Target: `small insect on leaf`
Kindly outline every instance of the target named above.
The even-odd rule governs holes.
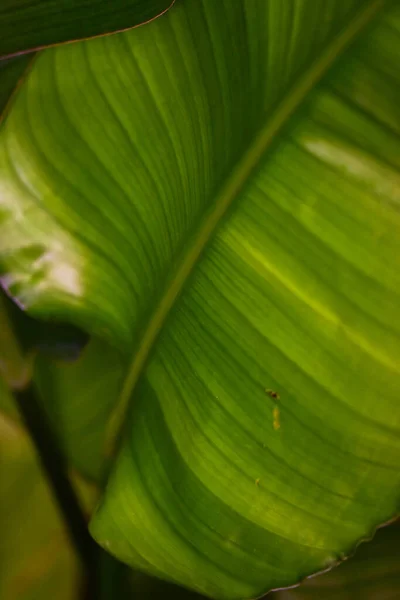
[[[260,478],[257,478],[255,481],[256,486],[258,487],[260,482]]]
[[[271,397],[279,400],[280,398],[279,394],[275,391],[271,389],[265,389],[265,392]]]

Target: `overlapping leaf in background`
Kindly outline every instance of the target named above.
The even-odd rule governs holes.
[[[69,542],[64,524],[40,468],[34,449],[27,433],[18,418],[4,383],[0,378],[0,527],[1,531],[0,548],[0,597],[6,600],[51,600],[56,597],[62,600],[76,600],[82,584],[79,562]]]
[[[0,121],[1,119],[1,115],[14,91],[18,80],[22,77],[30,62],[32,56],[26,55],[28,56],[0,60]]]
[[[0,144],[0,257],[4,265],[3,285],[34,315],[73,321],[132,359],[120,397],[104,400],[116,408],[108,437],[116,433],[130,404],[123,443],[102,503],[92,525],[94,536],[121,560],[219,599],[249,597],[293,582],[310,573],[335,563],[399,509],[400,416],[399,411],[399,196],[400,118],[397,98],[399,86],[400,14],[398,4],[385,1],[313,2],[181,0],[169,13],[142,29],[43,52],[36,60],[2,128]]]
[[[328,600],[395,600],[399,597],[400,581],[400,528],[398,524],[378,530],[372,542],[361,545],[354,557],[329,573],[313,578],[308,579],[303,585],[295,589],[279,592],[274,595],[275,600],[316,600],[321,598]]]
[[[265,597],[270,600],[398,600],[400,585],[400,528],[398,523],[378,530],[373,540],[365,544],[361,544],[354,557],[327,573],[306,579],[300,586],[291,589],[273,592]],[[177,600],[201,600],[205,597],[187,591],[171,584],[167,584],[154,578],[147,578],[139,573],[135,573],[132,577],[132,589],[137,599],[142,600],[150,600],[163,597],[172,597]]]
[[[108,465],[108,458],[104,437],[105,425],[120,391],[124,363],[116,351],[104,344],[93,339],[76,362],[68,363],[56,361],[40,356],[36,364],[35,383],[42,399],[43,407],[49,418],[66,454],[81,473],[93,481],[101,482]]]
[[[0,8],[0,56],[24,52],[46,46],[114,32],[141,24],[158,16],[172,5],[172,0],[114,0],[110,2],[99,0],[2,0]]]

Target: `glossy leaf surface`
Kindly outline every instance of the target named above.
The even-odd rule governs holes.
[[[158,16],[171,6],[173,0],[111,0],[45,0],[2,0],[0,7],[0,56],[9,55],[47,46],[115,32],[142,24]]]
[[[398,5],[382,1],[312,2],[186,0],[155,22],[131,32],[45,52],[37,60],[4,125],[0,147],[0,254],[4,267],[3,284],[32,314],[70,319],[134,358],[121,395],[115,402],[114,427],[131,404],[123,446],[91,529],[96,539],[123,561],[216,598],[248,598],[294,582],[339,560],[399,509],[400,411],[399,349],[400,218],[398,204],[400,142],[399,89],[400,13]]]

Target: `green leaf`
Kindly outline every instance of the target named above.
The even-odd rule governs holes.
[[[124,562],[216,598],[253,597],[335,564],[399,509],[400,411],[399,340],[400,218],[399,209],[400,126],[399,101],[400,6],[379,0],[350,2],[257,0],[185,0],[146,28],[47,51],[39,56],[4,125],[0,142],[0,256],[4,266],[3,284],[33,315],[70,320],[131,357],[131,366],[112,416],[108,436],[118,432],[130,404],[123,444],[91,528],[96,540]]]
[[[337,567],[324,574],[308,578],[299,586],[292,589],[273,592],[267,597],[271,600],[393,600],[399,599],[400,585],[400,524],[398,520],[395,524],[381,528],[376,533],[372,541],[361,544],[354,556],[342,563]],[[203,600],[205,596],[200,596],[182,588],[145,575],[139,572],[133,572],[131,576],[131,586],[133,597],[137,600],[152,600],[153,598],[172,597],[176,600]]]
[[[16,338],[12,323],[9,317],[8,311],[6,309],[5,299],[0,292],[0,376],[7,384],[10,389],[21,389],[25,387],[31,379],[32,373],[32,357],[27,356],[22,349],[18,339]]]
[[[395,525],[378,530],[373,540],[366,544],[362,544],[353,558],[326,574],[306,580],[299,588],[280,592],[272,595],[272,599],[277,600],[331,600],[397,600],[400,595],[400,525]]]
[[[92,340],[77,361],[68,363],[42,356],[38,357],[35,366],[34,382],[39,392],[43,407],[56,434],[64,453],[76,468],[87,477],[96,481],[101,481],[112,457],[107,451],[106,429],[108,420],[121,386],[124,372],[124,364],[118,352],[98,340]]]
[[[71,547],[63,523],[45,480],[39,463],[29,438],[22,425],[3,412],[3,407],[13,404],[3,383],[0,379],[0,580],[0,597],[9,600],[76,600],[82,584],[81,577],[81,568]]]
[[[58,324],[35,321],[0,293],[0,371],[11,387],[21,389],[31,383],[35,389],[37,399],[51,426],[65,457],[87,478],[101,482],[112,457],[106,434],[107,422],[120,389],[126,365],[117,351],[99,340],[92,339],[82,351],[82,332]],[[10,413],[10,404],[6,408]]]
[[[324,574],[308,578],[300,586],[293,589],[274,592],[269,597],[274,600],[398,600],[400,589],[400,522],[378,529],[372,541],[360,545],[354,556],[337,567]],[[137,600],[147,600],[164,597],[173,597],[177,600],[200,600],[205,597],[193,594],[184,589],[138,573],[132,573],[132,592]]]
[[[45,322],[34,319],[29,314],[22,310],[8,297],[0,289],[0,318],[8,320],[9,326],[18,342],[22,352],[25,354],[30,354],[34,352],[40,352],[45,356],[49,356],[53,358],[63,359],[67,361],[76,359],[89,340],[88,334],[73,326],[49,321]],[[5,327],[2,335],[6,334]]]
[[[13,93],[24,74],[32,59],[32,56],[22,56],[16,58],[0,60],[0,120],[1,122],[2,115]]]
[[[42,0],[2,0],[0,11],[0,56],[9,55],[40,48],[47,46],[115,32],[136,26],[151,20],[163,13],[173,4],[173,0],[114,0],[110,2],[106,0]]]

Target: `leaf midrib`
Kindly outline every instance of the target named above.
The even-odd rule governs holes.
[[[135,353],[130,366],[120,395],[110,419],[106,437],[106,451],[108,456],[112,451],[116,434],[120,431],[131,396],[158,335],[168,315],[192,271],[223,217],[260,163],[265,153],[279,132],[315,85],[326,73],[340,55],[356,38],[385,5],[388,0],[371,0],[368,5],[356,14],[351,21],[327,46],[318,58],[289,90],[272,115],[266,122],[242,158],[236,165],[217,196],[212,208],[205,217],[198,231],[176,271],[174,276],[157,307],[143,335],[139,350]]]

